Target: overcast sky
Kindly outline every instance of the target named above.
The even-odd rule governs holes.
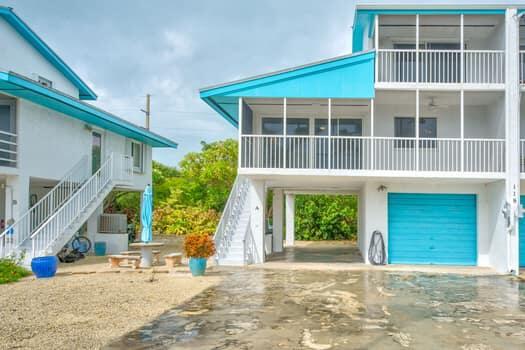
[[[15,12],[64,59],[99,96],[97,105],[126,119],[143,125],[144,118],[139,110],[144,107],[146,93],[152,93],[152,130],[179,142],[178,150],[158,149],[154,150],[154,159],[174,166],[188,152],[200,149],[200,141],[213,141],[236,136],[236,130],[198,98],[198,88],[351,52],[351,29],[355,1],[343,0],[271,0],[263,1],[229,0],[220,1],[170,0],[92,0],[88,2],[77,0],[13,0],[0,3],[14,8]]]

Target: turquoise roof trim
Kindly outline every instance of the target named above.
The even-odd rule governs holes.
[[[359,98],[367,99],[373,98],[375,93],[374,86],[374,69],[375,51],[367,51],[356,54],[343,56],[292,68],[206,88],[200,89],[200,96],[207,104],[221,115],[236,128],[238,123],[238,106],[237,102],[239,97],[262,98]]]
[[[79,89],[79,99],[86,100],[96,100],[97,96],[65,62],[18,16],[14,12],[12,8],[0,6],[0,16],[5,20],[29,43],[46,59],[59,71]]]
[[[32,80],[12,72],[0,72],[0,90],[12,95],[72,117],[92,125],[97,126],[115,133],[144,143],[154,147],[166,147],[177,148],[177,143],[170,140],[122,119],[118,117],[75,98],[64,94],[56,90],[47,88]]]
[[[368,38],[372,38],[374,31],[374,20],[376,15],[414,15],[418,14],[425,15],[459,15],[463,14],[468,15],[505,15],[505,8],[501,9],[359,9],[355,11],[352,38],[352,52],[361,52],[364,48],[363,42],[364,37],[364,33],[367,33]]]

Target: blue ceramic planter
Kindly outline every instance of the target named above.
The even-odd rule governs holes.
[[[58,264],[58,260],[56,256],[46,256],[42,257],[33,258],[31,262],[31,267],[32,271],[37,278],[47,278],[55,276],[57,269]]]
[[[205,258],[194,258],[190,257],[189,262],[189,267],[191,272],[193,276],[200,276],[204,275],[206,269],[207,259]]]

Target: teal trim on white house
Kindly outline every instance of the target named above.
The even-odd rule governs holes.
[[[0,72],[0,90],[12,95],[83,121],[89,124],[94,125],[124,136],[144,143],[154,147],[167,147],[176,148],[177,144],[170,140],[124,120],[107,112],[53,89],[46,88],[34,81],[20,75],[10,72]]]
[[[356,53],[364,50],[363,43],[364,36],[363,33],[367,32],[368,38],[372,38],[374,31],[374,20],[376,15],[414,15],[418,14],[423,15],[459,15],[463,14],[468,15],[505,15],[505,8],[492,8],[490,9],[359,9],[355,11],[352,39],[352,52]]]
[[[374,69],[375,51],[367,51],[351,55],[347,55],[254,77],[201,89],[200,96],[206,103],[233,125],[237,127],[238,115],[238,109],[237,102],[239,97],[264,98],[354,98],[369,99],[375,97],[374,82]]]
[[[79,89],[79,99],[84,100],[96,100],[97,96],[89,87],[44,41],[19,17],[14,12],[12,8],[0,6],[0,16],[8,23],[30,44],[60,72]]]

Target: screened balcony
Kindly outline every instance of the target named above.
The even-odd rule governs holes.
[[[501,114],[503,95],[499,93],[464,94],[463,110],[459,93],[419,93],[419,117],[416,117],[416,92],[384,92],[379,92],[374,100],[324,99],[247,99],[243,101],[240,141],[239,169],[282,170],[313,170],[352,173],[391,172],[401,175],[421,172],[459,174],[492,174],[499,177],[505,170],[505,143],[501,126],[505,120]],[[419,127],[415,129],[419,118]]]

